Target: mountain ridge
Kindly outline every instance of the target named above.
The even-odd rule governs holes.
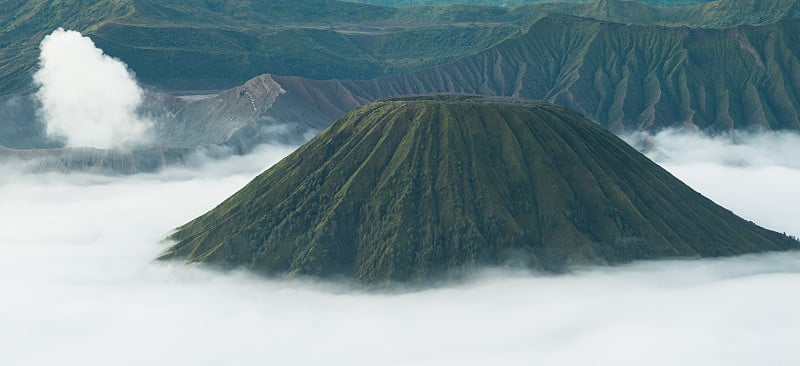
[[[564,15],[546,15],[532,23],[528,29],[485,51],[444,64],[397,76],[367,80],[315,80],[293,76],[262,75],[236,87],[204,97],[188,99],[158,94],[146,99],[157,122],[158,141],[168,148],[203,148],[223,145],[238,153],[247,153],[253,146],[267,141],[295,143],[304,142],[310,132],[321,130],[350,110],[379,99],[404,95],[442,93],[477,94],[542,99],[576,110],[607,129],[621,135],[637,132],[654,133],[666,128],[685,128],[715,134],[737,131],[800,131],[800,56],[795,50],[800,48],[800,20],[783,21],[772,25],[715,30],[620,24]],[[41,124],[36,118],[34,101],[21,97],[0,104],[3,129],[0,133],[0,145],[16,148],[51,148],[55,146],[45,138]],[[44,166],[85,166],[84,162],[51,162]],[[52,150],[49,159],[59,160],[60,150]],[[281,136],[277,136],[275,127],[282,127]],[[146,165],[140,165],[138,171],[149,169]]]
[[[148,86],[170,90],[227,89],[263,73],[319,79],[369,79],[400,74],[467,56],[495,45],[537,17],[547,13],[558,13],[623,23],[702,27],[728,27],[745,24],[764,24],[800,16],[800,4],[795,0],[746,0],[740,1],[722,0],[683,8],[655,8],[639,3],[606,0],[586,3],[542,3],[510,8],[479,6],[416,7],[399,9],[325,0],[256,2],[184,0],[166,3],[149,0],[113,1],[109,0],[44,2],[12,0],[0,4],[0,96],[31,91],[30,75],[35,68],[38,44],[45,35],[59,27],[81,31],[112,56],[125,60]],[[148,46],[136,44],[137,37],[147,38]],[[459,47],[449,47],[454,39],[463,41]],[[402,48],[411,52],[391,52]],[[372,44],[387,44],[375,49]]]
[[[800,130],[800,55],[793,51],[800,42],[800,20],[785,21],[766,26],[713,30],[618,24],[562,15],[543,16],[525,32],[481,53],[441,65],[398,76],[369,80],[335,80],[319,81],[293,77],[274,77],[287,91],[286,98],[306,99],[310,109],[322,116],[332,111],[334,118],[370,101],[400,95],[440,93],[459,93],[518,97],[547,100],[578,111],[615,133],[622,134],[640,131],[656,132],[665,128],[682,127],[713,133],[741,130]],[[553,29],[570,29],[555,33]]]
[[[419,6],[442,6],[455,4],[474,5],[481,5],[511,7],[540,3],[559,2],[558,0],[348,0],[346,1],[357,2],[376,5],[396,7]],[[633,2],[639,2],[650,6],[665,7],[674,7],[695,5],[713,1],[715,0],[630,0]],[[589,2],[593,0],[569,0],[564,2],[580,3]]]

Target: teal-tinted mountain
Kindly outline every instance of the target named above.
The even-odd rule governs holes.
[[[236,86],[255,76],[266,73],[315,79],[370,79],[396,75],[452,61],[484,50],[525,29],[537,18],[550,12],[601,19],[626,24],[684,25],[698,27],[726,27],[744,24],[764,24],[800,16],[799,0],[722,0],[689,7],[659,8],[636,2],[603,0],[581,3],[540,3],[511,8],[459,5],[428,7],[395,8],[329,0],[190,0],[168,1],[144,0],[8,0],[0,2],[0,95],[31,92],[31,76],[37,65],[38,45],[44,36],[59,27],[80,31],[89,36],[107,53],[124,61],[136,72],[139,80],[150,86],[172,90],[219,90]]]
[[[460,4],[498,6],[510,7],[528,4],[547,3],[570,2],[577,3],[590,2],[593,0],[566,0],[562,1],[556,0],[347,0],[347,1],[386,6],[397,7],[426,5],[431,6],[438,6]],[[629,0],[646,4],[652,6],[666,7],[689,6],[714,1],[712,0]]]
[[[556,105],[540,102],[472,97],[438,96],[394,99],[369,104],[348,114],[211,211],[178,229],[170,238],[178,242],[160,257],[232,268],[243,267],[263,274],[351,279],[358,283],[427,282],[458,275],[481,266],[519,266],[558,272],[577,266],[618,264],[643,259],[715,257],[799,248],[797,241],[744,220],[697,193],[618,138],[577,113]]]
[[[700,3],[693,6],[667,7],[657,7],[655,2],[634,1],[616,0],[597,0],[581,2],[543,2],[511,8],[456,4],[438,7],[423,6],[402,8],[394,18],[425,19],[443,21],[461,20],[465,21],[495,22],[512,20],[523,23],[545,14],[558,14],[578,16],[626,24],[684,26],[699,28],[724,28],[741,25],[761,25],[773,23],[777,21],[798,18],[800,14],[800,0],[720,0]]]
[[[77,152],[61,149],[45,136],[43,122],[37,119],[35,98],[20,96],[0,101],[0,147],[0,159],[22,159],[44,169],[83,169],[132,173],[159,169],[174,162],[182,162],[194,152],[222,145],[236,153],[247,153],[253,146],[269,141],[303,141],[309,132],[320,131],[348,111],[378,99],[404,95],[439,93],[461,93],[541,99],[576,110],[614,133],[656,132],[665,128],[684,127],[714,133],[742,130],[800,130],[800,57],[796,51],[800,42],[800,20],[788,20],[761,26],[745,26],[719,30],[621,24],[563,15],[544,16],[490,48],[446,63],[395,76],[358,80],[348,79],[318,80],[294,76],[261,75],[227,91],[202,93],[204,97],[184,99],[168,95],[148,97],[147,109],[157,123],[157,137],[145,152],[121,155],[95,150]],[[397,34],[384,34],[391,41],[373,49],[404,50],[409,58],[420,57],[410,47],[394,47],[409,40]],[[183,63],[173,63],[172,70],[192,80],[209,80]],[[157,64],[170,64],[169,59],[150,55],[152,76],[170,79],[171,71],[160,72]],[[463,40],[465,48],[473,37],[460,38],[466,32],[481,38],[483,28],[478,27],[451,34],[444,32],[439,35]],[[239,70],[237,62],[249,59],[241,55],[225,66]],[[428,46],[435,48],[440,38],[432,37]],[[275,137],[275,126],[288,133]],[[212,77],[231,75],[226,72],[211,72]],[[146,55],[134,48],[131,55]],[[207,70],[225,70],[211,65]]]
[[[289,77],[273,78],[287,92],[277,98],[276,105],[295,99],[295,104],[308,106],[307,113],[320,126],[354,108],[374,100],[393,96],[435,93],[462,93],[546,100],[580,112],[607,129],[619,134],[641,131],[655,132],[667,128],[687,128],[714,133],[742,130],[800,130],[800,34],[800,20],[789,20],[757,27],[745,26],[721,30],[620,24],[562,15],[550,15],[539,19],[523,32],[479,53],[444,64],[397,76],[367,80],[338,80],[320,81]]]
[[[31,1],[11,0],[0,2],[0,95],[31,91],[30,78],[36,66],[39,43],[45,35],[60,27],[79,31],[89,36],[108,54],[123,60],[136,72],[140,81],[153,86],[174,90],[221,89],[236,86],[259,74],[297,75],[312,78],[369,78],[412,70],[475,52],[497,42],[519,27],[508,24],[455,25],[429,22],[425,24],[407,19],[396,22],[392,20],[398,9],[329,0],[265,0],[247,1],[227,0],[211,1],[199,0],[161,1],[149,0]]]

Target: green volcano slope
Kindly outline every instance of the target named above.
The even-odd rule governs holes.
[[[372,103],[348,114],[211,211],[184,226],[170,237],[178,242],[160,258],[215,264],[226,268],[243,267],[271,275],[343,276],[364,284],[400,281],[425,282],[483,265],[512,265],[559,272],[576,265],[625,263],[633,260],[685,257],[713,257],[798,248],[797,241],[744,220],[697,193],[607,131],[574,112],[548,103],[448,96],[396,99]]]

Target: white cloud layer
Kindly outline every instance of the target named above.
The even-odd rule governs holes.
[[[78,32],[58,29],[44,39],[40,46],[40,68],[34,75],[35,82],[39,87],[36,95],[41,104],[40,115],[45,122],[48,136],[64,140],[67,146],[79,146],[103,148],[120,148],[145,142],[149,137],[152,122],[137,115],[137,109],[141,106],[143,92],[124,63],[104,54],[102,50],[98,49],[90,38],[84,37]]]
[[[656,149],[648,155],[655,161],[696,190],[739,215],[770,229],[800,237],[800,184],[800,136],[796,133],[766,133],[756,134],[740,133],[734,136],[723,136],[712,138],[676,130],[668,130],[651,137]]]
[[[162,264],[150,262],[165,246],[157,242],[171,229],[211,208],[290,150],[266,147],[252,155],[207,165],[197,171],[171,169],[158,174],[111,178],[86,175],[24,175],[0,166],[0,251],[0,326],[0,364],[9,365],[446,365],[800,365],[800,314],[800,253],[771,254],[713,261],[646,262],[618,268],[593,270],[557,277],[490,272],[473,281],[448,288],[400,294],[364,294],[329,285],[264,280],[241,273],[222,274],[175,264]],[[798,232],[797,207],[796,194],[780,197],[800,185],[800,168],[770,159],[776,140],[750,146],[755,165],[724,165],[714,154],[686,153],[679,158],[669,147],[677,139],[653,140],[671,158],[668,169],[726,205],[737,206],[757,223],[769,221],[782,230]],[[689,141],[674,146],[676,152],[710,147],[705,140]],[[720,154],[735,154],[724,143],[713,150]],[[800,147],[784,146],[796,156]]]

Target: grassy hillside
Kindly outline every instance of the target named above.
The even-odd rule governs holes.
[[[162,257],[218,265],[226,268],[243,267],[263,273],[347,278],[370,284],[400,281],[428,282],[483,265],[514,265],[558,272],[576,265],[622,263],[638,259],[723,256],[799,247],[800,243],[747,222],[695,192],[616,137],[570,110],[545,103],[450,97],[403,98],[374,103],[350,113],[207,214],[183,226],[171,237],[179,242]]]

